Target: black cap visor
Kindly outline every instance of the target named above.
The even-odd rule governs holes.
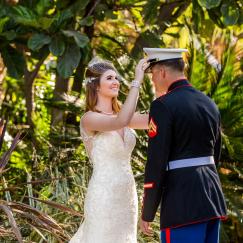
[[[149,64],[149,66],[145,69],[145,73],[150,73],[153,71],[151,70],[154,65],[160,63],[164,63],[168,62],[183,59],[181,58],[175,58],[171,59],[159,60],[159,58],[152,58],[154,59],[150,59],[147,61]]]

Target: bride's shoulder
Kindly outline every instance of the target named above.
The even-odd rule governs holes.
[[[95,123],[104,117],[105,115],[102,114],[98,112],[92,111],[88,111],[86,112],[81,116],[80,121],[80,125],[84,127],[90,127],[88,126],[92,123],[93,124]]]
[[[93,113],[96,113],[92,111],[88,111],[86,112],[81,116],[80,121],[80,128],[81,136],[83,137],[84,141],[86,141],[90,138],[94,136],[93,135],[90,131],[87,130],[87,125],[90,121],[90,119],[94,119],[91,117],[93,117]]]
[[[91,119],[96,119],[100,114],[100,113],[92,111],[88,111],[84,113],[81,117],[80,121],[83,123],[83,122],[87,122]]]

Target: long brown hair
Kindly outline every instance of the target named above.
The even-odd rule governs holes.
[[[86,112],[89,111],[93,111],[100,112],[94,108],[97,104],[98,98],[97,90],[100,85],[100,79],[103,73],[107,71],[108,70],[112,70],[118,73],[116,69],[110,61],[100,59],[97,61],[92,59],[88,65],[88,66],[85,73],[86,83]],[[115,113],[119,112],[121,107],[119,102],[115,96],[113,99],[112,97],[112,108]]]

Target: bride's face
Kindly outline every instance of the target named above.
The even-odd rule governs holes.
[[[111,70],[108,70],[102,74],[100,80],[100,85],[98,89],[98,94],[104,96],[113,98],[118,96],[120,84],[118,80],[117,74],[115,71]]]

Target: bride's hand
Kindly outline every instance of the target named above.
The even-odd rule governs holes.
[[[141,83],[143,82],[144,74],[145,69],[149,66],[149,62],[148,64],[146,57],[145,59],[141,59],[137,65],[135,69],[135,80],[139,81]]]

